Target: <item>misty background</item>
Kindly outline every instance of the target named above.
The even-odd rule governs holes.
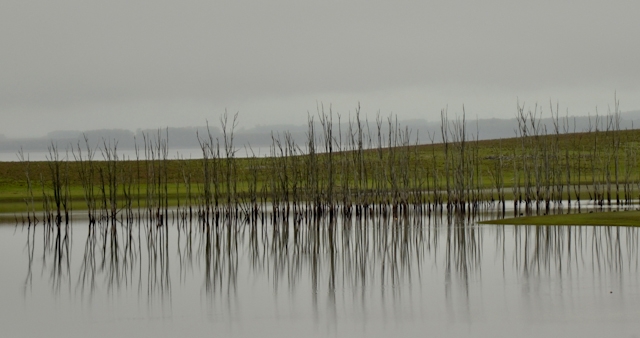
[[[154,142],[159,138],[168,141],[169,151],[169,158],[203,158],[199,140],[208,141],[210,137],[219,142],[222,150],[224,146],[224,136],[220,123],[194,127],[170,127],[162,129],[139,129],[135,131],[126,129],[70,130],[53,131],[43,137],[23,138],[12,138],[0,137],[0,161],[18,161],[20,151],[31,160],[45,160],[51,156],[50,149],[53,145],[57,148],[61,158],[73,159],[73,150],[78,154],[78,146],[86,157],[87,145],[95,151],[95,159],[103,160],[101,152],[105,144],[109,146],[117,145],[118,154],[125,159],[136,159],[135,149],[137,144],[140,158],[144,158],[144,139]],[[233,130],[233,143],[236,157],[267,156],[271,154],[274,139],[278,139],[284,143],[284,137],[287,132],[302,152],[307,152],[306,145],[309,133],[309,124],[302,125],[279,125],[259,126],[251,128],[237,128]],[[378,122],[380,122],[383,144],[387,143],[390,121],[392,128],[399,128],[410,133],[412,144],[442,143],[442,121],[430,122],[424,119],[403,120],[394,115],[383,116],[379,115],[374,116],[360,115],[364,133],[365,148],[377,147]],[[515,117],[510,119],[476,119],[465,115],[466,134],[469,140],[499,139],[517,137],[518,123]],[[559,115],[557,121],[560,133],[568,132],[602,131],[606,130],[608,122],[615,117],[612,112],[601,115],[585,116]],[[340,116],[334,115],[332,121],[335,151],[339,150],[337,145],[346,146],[349,138],[349,117],[352,122],[352,132],[356,131],[355,116]],[[640,126],[640,111],[619,113],[619,129],[634,129]],[[539,109],[536,118],[542,127],[542,133],[551,134],[555,132],[554,121],[550,114],[545,115]],[[310,116],[315,126],[316,144],[322,145],[323,139],[322,130],[317,116]],[[447,113],[450,128],[454,121],[461,122],[463,116]],[[231,135],[232,116],[229,116],[227,134]]]
[[[378,111],[383,116],[396,113],[401,120],[439,124],[440,110],[448,106],[453,113],[464,105],[469,119],[509,119],[515,115],[516,102],[539,103],[558,102],[573,117],[606,112],[617,94],[622,112],[640,110],[640,27],[637,23],[640,2],[619,0],[603,1],[516,1],[508,0],[466,1],[262,1],[148,0],[128,1],[124,0],[0,1],[0,129],[2,152],[16,151],[11,140],[20,138],[24,149],[36,149],[32,139],[74,139],[76,135],[54,132],[62,130],[113,130],[106,133],[88,132],[98,138],[113,138],[121,128],[123,146],[135,131],[170,127],[178,143],[182,128],[197,128],[210,121],[213,125],[224,112],[239,112],[238,141],[243,127],[248,139],[267,130],[295,129],[306,124],[308,114],[314,114],[319,103],[346,116],[359,104],[371,119]],[[481,130],[481,136],[493,134],[493,130]]]

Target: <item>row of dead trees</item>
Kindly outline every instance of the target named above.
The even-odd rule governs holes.
[[[103,140],[100,147],[94,149],[87,138],[62,152],[52,143],[47,161],[48,173],[34,178],[30,161],[22,153],[18,154],[24,164],[28,190],[26,222],[68,223],[73,210],[72,191],[82,189],[83,209],[90,221],[147,218],[159,226],[166,224],[171,208],[183,218],[198,218],[208,221],[241,217],[249,219],[330,216],[340,213],[346,215],[394,215],[414,211],[428,214],[445,211],[472,214],[496,205],[505,213],[507,201],[513,200],[515,214],[548,213],[563,205],[580,207],[580,201],[586,198],[598,205],[626,205],[631,203],[638,188],[637,153],[633,135],[620,129],[620,114],[617,100],[614,109],[604,116],[595,115],[586,131],[577,132],[568,117],[560,118],[558,107],[551,105],[552,126],[541,123],[542,109],[537,105],[530,109],[518,103],[516,139],[493,141],[493,147],[480,144],[478,125],[470,132],[465,111],[451,120],[446,109],[441,111],[440,135],[428,134],[430,145],[421,145],[420,137],[408,127],[400,125],[395,115],[384,118],[378,114],[372,123],[357,110],[345,118],[320,105],[316,116],[309,116],[306,140],[296,141],[290,132],[273,133],[269,157],[257,157],[249,144],[245,146],[246,157],[239,157],[234,138],[238,115],[223,115],[220,121],[222,136],[216,138],[212,132],[197,135],[202,153],[201,159],[169,159],[168,132],[160,130],[155,134],[143,134],[143,140],[136,140],[135,158],[125,158],[118,153],[117,140]],[[34,207],[40,201],[43,208]]]

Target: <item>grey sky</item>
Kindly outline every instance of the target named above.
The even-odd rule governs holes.
[[[333,105],[334,110],[347,115],[360,101],[365,114],[396,112],[402,118],[436,119],[446,104],[454,114],[464,103],[468,114],[484,117],[513,117],[517,99],[547,106],[550,99],[560,101],[561,109],[577,115],[595,112],[596,105],[605,113],[616,90],[623,110],[640,109],[640,26],[637,21],[640,5],[639,1],[497,1],[218,1],[116,1],[4,1],[0,3],[0,133],[10,137],[41,135],[54,129],[139,128],[203,125],[206,119],[216,121],[225,108],[240,113],[240,124],[305,123],[308,111],[315,112],[317,102]]]

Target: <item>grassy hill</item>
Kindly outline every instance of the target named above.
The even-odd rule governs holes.
[[[442,129],[444,136],[441,140],[432,139],[428,144],[416,144],[407,128],[398,127],[390,118],[384,135],[379,121],[377,130],[364,129],[357,120],[350,122],[348,130],[335,131],[324,115],[319,125],[310,123],[306,141],[299,145],[286,133],[272,137],[272,157],[234,158],[233,131],[223,130],[222,137],[200,137],[204,159],[186,160],[171,160],[166,140],[161,133],[148,136],[140,147],[139,159],[124,161],[117,156],[117,149],[107,144],[100,150],[109,156],[97,162],[95,154],[89,160],[86,148],[73,149],[77,155],[82,149],[85,156],[74,161],[55,160],[63,150],[50,149],[50,162],[0,162],[0,213],[63,207],[70,209],[136,207],[161,204],[168,205],[252,205],[269,202],[279,205],[310,203],[317,205],[358,205],[383,204],[395,206],[425,204],[464,206],[489,200],[554,201],[562,199],[592,199],[606,204],[638,198],[640,179],[638,151],[640,145],[640,130],[622,130],[616,126],[616,114],[605,117],[590,132],[570,133],[558,123],[554,130],[548,130],[533,114],[521,112],[516,138],[475,140],[463,118],[450,121],[443,116]]]

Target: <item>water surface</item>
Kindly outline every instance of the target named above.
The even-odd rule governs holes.
[[[68,227],[0,225],[0,249],[2,256],[0,321],[4,337],[46,336],[83,337],[209,335],[247,337],[348,336],[483,336],[487,337],[540,336],[632,336],[640,333],[640,272],[638,268],[638,228],[589,227],[524,227],[481,225],[467,218],[411,216],[396,218],[293,220],[252,224],[222,220],[207,226],[194,221],[175,221],[168,227],[144,221],[140,224],[109,223],[92,226],[79,220]]]

